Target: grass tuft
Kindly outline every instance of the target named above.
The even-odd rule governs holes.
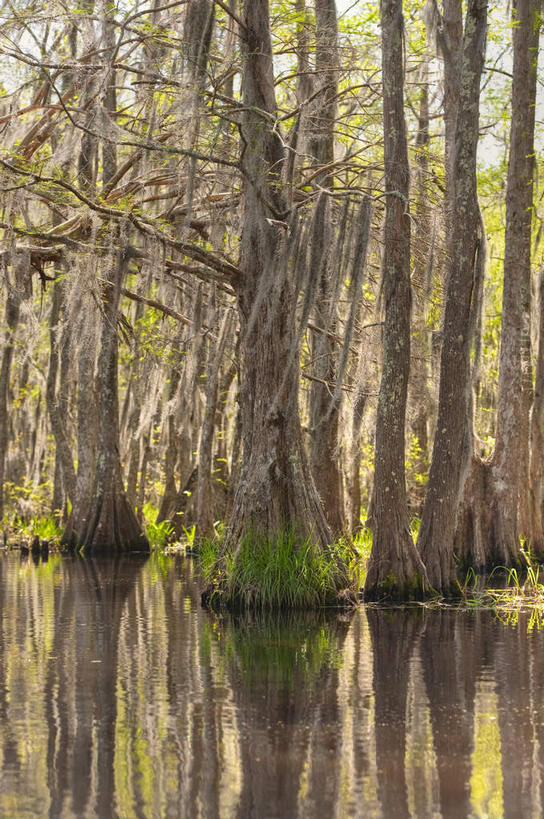
[[[235,553],[231,552],[221,554],[219,541],[203,541],[200,546],[200,559],[204,578],[210,590],[209,599],[211,604],[223,604],[232,609],[309,609],[338,604],[340,594],[346,589],[347,596],[353,596],[358,587],[356,573],[348,568],[357,564],[355,553],[352,546],[342,541],[321,552],[309,540],[303,541],[290,531],[280,533],[274,538],[257,536],[251,533],[245,535]],[[350,582],[345,581],[350,574]]]
[[[172,540],[174,533],[174,527],[170,520],[165,520],[158,523],[156,521],[158,510],[150,501],[143,506],[144,524],[145,533],[152,549],[161,551],[165,549]]]
[[[59,541],[63,533],[63,529],[59,521],[58,516],[53,515],[34,517],[29,523],[18,525],[17,530],[18,534],[32,538],[38,536],[40,539],[55,543]]]
[[[522,554],[526,563],[523,569],[500,567],[494,569],[483,587],[479,587],[479,580],[472,569],[467,574],[465,584],[461,589],[463,601],[466,605],[472,608],[486,608],[493,609],[497,614],[510,616],[529,609],[539,622],[544,618],[544,585],[540,580],[540,567],[532,559],[529,553],[522,550]],[[504,585],[498,588],[490,585],[495,572],[500,572],[505,580]]]

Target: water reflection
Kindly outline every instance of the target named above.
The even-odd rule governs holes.
[[[379,802],[386,816],[394,816],[400,819],[410,815],[405,770],[406,742],[406,709],[410,664],[419,632],[423,624],[420,612],[394,610],[388,613],[375,609],[370,609],[367,615],[370,633],[373,661],[373,687],[375,703],[375,723],[377,727],[375,738],[378,791]]]
[[[216,636],[217,652],[215,666],[225,673],[241,723],[240,760],[241,788],[237,811],[240,816],[271,817],[296,816],[301,802],[307,807],[309,815],[332,816],[339,799],[339,712],[336,694],[344,640],[350,623],[344,616],[326,617],[299,613],[288,616],[243,617],[211,621],[208,627]]]
[[[37,564],[6,554],[0,560],[0,816],[159,817],[537,816],[543,813],[544,639],[524,614],[505,626],[488,612],[464,613],[445,611],[358,611],[354,616],[218,617],[199,608],[199,586],[191,563],[170,559],[103,561],[64,560],[54,556]]]

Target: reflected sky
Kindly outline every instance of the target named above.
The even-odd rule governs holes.
[[[14,554],[0,555],[0,817],[394,817],[541,816],[543,811],[544,637],[524,614],[504,624],[490,612],[359,610],[351,616],[335,612],[261,617],[216,615],[201,610],[195,564],[178,558],[96,561],[55,557],[37,565]]]

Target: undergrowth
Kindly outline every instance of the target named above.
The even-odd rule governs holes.
[[[342,540],[325,550],[319,550],[308,540],[302,540],[289,531],[280,533],[274,538],[245,534],[235,553],[228,550],[222,553],[219,540],[205,540],[201,542],[199,552],[203,576],[209,590],[208,597],[211,605],[224,604],[230,608],[245,609],[308,609],[339,604],[339,593],[352,600],[359,587],[359,570],[361,562],[358,553],[352,543]]]
[[[515,568],[497,567],[486,580],[486,587],[479,588],[478,578],[473,570],[469,570],[462,590],[463,600],[466,605],[475,608],[491,608],[499,612],[513,612],[528,609],[539,612],[544,617],[544,584],[540,579],[540,572],[541,568],[531,557],[529,552],[522,548],[521,553],[526,563],[525,568],[520,570]],[[505,577],[504,586],[498,588],[491,585],[493,577],[498,572],[502,572]]]
[[[174,527],[170,521],[165,520],[159,523],[152,521],[148,522],[145,527],[145,533],[152,549],[160,550],[164,550],[172,538],[174,531]]]
[[[43,515],[34,518],[29,521],[22,521],[15,519],[11,522],[10,529],[16,536],[18,540],[20,537],[32,539],[37,536],[42,540],[46,540],[50,543],[58,543],[63,533],[63,528],[57,515]]]
[[[174,527],[171,521],[167,520],[156,522],[158,512],[158,508],[150,502],[143,505],[144,525],[145,533],[152,549],[155,550],[164,550],[171,540],[174,534]]]

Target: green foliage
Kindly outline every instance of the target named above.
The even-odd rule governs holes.
[[[196,532],[196,524],[194,524],[189,528],[184,527],[186,526],[182,526],[186,539],[188,549],[192,551],[194,547]]]
[[[464,584],[461,590],[464,604],[472,608],[489,608],[495,611],[506,624],[517,625],[520,612],[529,611],[530,615],[528,623],[528,630],[539,629],[544,625],[544,584],[540,582],[540,567],[532,559],[529,552],[522,548],[521,553],[527,565],[519,569],[515,568],[496,567],[488,578],[489,583],[500,571],[505,577],[505,585],[501,588],[496,588],[484,586],[472,568],[468,570]]]
[[[346,539],[346,552],[350,553],[350,558],[348,562],[348,570],[351,576],[355,579],[356,587],[361,590],[365,581],[368,567],[368,563],[372,548],[372,531],[366,526],[357,531],[351,539]]]
[[[59,523],[58,516],[49,515],[51,516],[42,516],[34,518],[30,522],[19,527],[19,532],[24,535],[31,537],[37,536],[41,539],[49,541],[59,541],[63,532],[63,528]]]
[[[159,523],[152,521],[146,524],[145,529],[146,535],[152,548],[161,550],[165,548],[171,540],[174,533],[174,528],[170,521],[163,521]]]
[[[309,541],[301,541],[292,531],[279,532],[275,538],[261,537],[247,532],[235,552],[221,553],[219,541],[204,541],[200,548],[200,557],[204,579],[212,588],[211,601],[219,603],[223,602],[229,607],[243,609],[251,608],[266,609],[308,609],[337,604],[339,591],[346,586],[346,566],[356,566],[355,554],[351,546],[342,541],[321,552]],[[356,590],[356,580],[352,572],[350,586]]]
[[[157,523],[156,519],[158,511],[156,507],[150,501],[143,505],[143,509],[145,524],[145,533],[153,550],[163,550],[172,539],[174,532],[174,527],[171,522],[167,520]]]
[[[422,490],[425,486],[427,482],[427,474],[420,471],[424,458],[424,454],[419,442],[418,437],[411,433],[408,438],[408,443],[405,461],[406,477],[408,486],[413,485],[415,490]]]
[[[41,539],[56,542],[60,541],[63,531],[61,523],[62,511],[58,510],[50,513],[52,486],[51,482],[47,481],[35,486],[29,481],[22,485],[17,485],[12,482],[4,482],[4,495],[6,510],[2,523],[4,531],[18,537],[32,538],[37,535]],[[68,514],[71,507],[68,501]]]
[[[49,517],[45,517],[39,518],[33,521],[34,534],[39,536],[41,539],[52,540],[60,540],[64,528],[60,526],[57,518],[51,516]]]
[[[31,520],[44,517],[49,514],[51,503],[52,485],[51,481],[46,481],[36,486],[31,481],[26,481],[21,486],[11,482],[4,482],[4,499],[8,514],[8,519],[15,527],[20,528]]]
[[[219,558],[220,544],[220,540],[208,538],[204,538],[199,541],[198,554],[203,576],[206,582],[210,583],[214,581],[215,577],[220,574],[220,570],[215,566]]]

